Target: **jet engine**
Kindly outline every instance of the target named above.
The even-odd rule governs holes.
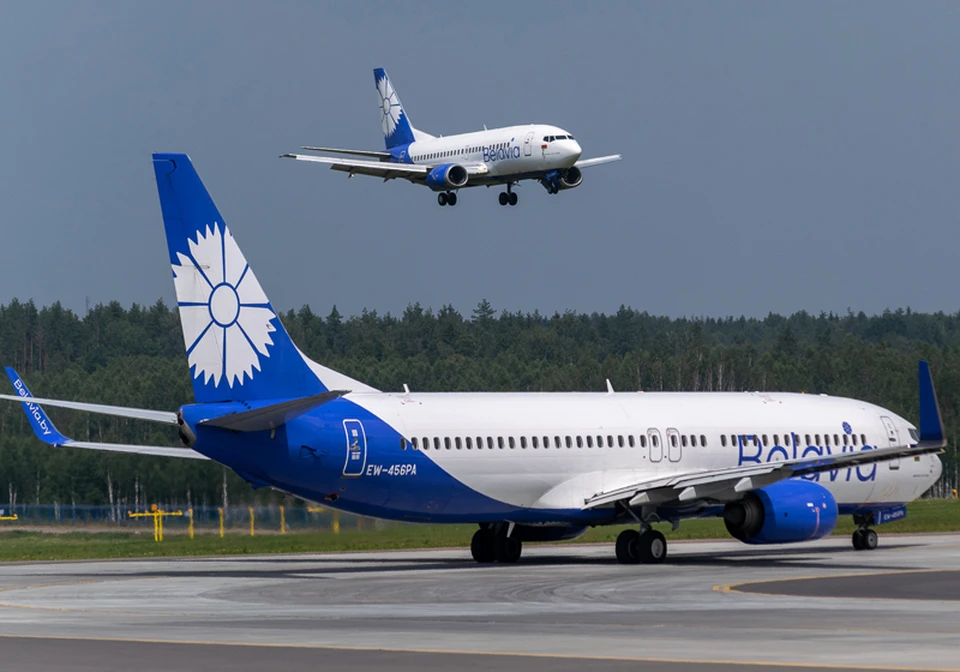
[[[426,183],[431,189],[438,191],[454,188],[460,188],[465,186],[468,180],[468,175],[466,170],[462,165],[452,163],[440,165],[434,168],[427,174]]]
[[[819,539],[830,534],[836,526],[839,513],[836,501],[829,491],[816,483],[803,480],[787,480],[748,493],[743,499],[726,504],[722,515],[728,532],[740,541],[750,544],[772,544],[798,542]]]
[[[559,185],[560,189],[569,189],[577,187],[582,183],[582,173],[580,169],[574,166],[560,172],[559,181]]]

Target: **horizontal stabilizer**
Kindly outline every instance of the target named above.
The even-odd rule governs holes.
[[[201,421],[200,425],[217,427],[240,432],[251,432],[272,430],[313,409],[349,393],[347,390],[333,390],[306,397],[292,400]]]

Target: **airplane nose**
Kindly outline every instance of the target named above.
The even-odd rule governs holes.
[[[582,153],[582,149],[578,142],[574,140],[571,143],[570,153],[574,160],[579,159]]]

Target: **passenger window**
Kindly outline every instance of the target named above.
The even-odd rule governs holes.
[[[731,444],[733,446],[738,446],[738,442],[735,434],[730,436]]]
[[[591,435],[587,435],[586,440],[587,448],[592,448],[593,446],[593,438]]]
[[[618,446],[622,448],[623,446],[624,448],[624,438],[622,435],[618,435],[617,440],[618,438]]]
[[[407,442],[405,438],[400,438],[400,448],[405,451],[407,448]]]
[[[607,447],[614,447],[613,436],[609,435],[605,438],[607,438]],[[621,438],[621,447],[622,445],[622,436]]]
[[[867,438],[866,440],[865,434],[861,434],[860,436],[861,440],[861,445],[864,446],[868,445]]]
[[[544,435],[542,444],[545,449],[550,447],[550,444],[549,437]]]
[[[826,446],[830,446],[830,435],[825,433],[824,438],[824,445]]]
[[[570,436],[565,436],[565,444],[568,449],[572,447],[572,443],[571,438]],[[558,439],[558,448],[560,444]]]
[[[635,447],[635,439],[633,435],[628,435],[627,440],[628,440],[628,444],[631,448]]]
[[[811,438],[809,434],[805,434],[805,442],[807,446],[813,445],[812,444],[810,438],[811,440]]]
[[[762,437],[764,447],[769,445],[768,438],[768,437],[765,433]]]
[[[707,441],[705,435],[701,435],[700,438],[700,443],[701,447],[706,447],[707,445]]]
[[[521,436],[520,439],[520,445],[522,449],[526,449],[527,447],[527,441],[525,436]]]
[[[497,437],[498,448],[503,450],[504,446],[504,442],[503,437]]]
[[[835,446],[839,446],[840,444],[839,439],[839,435],[835,434],[834,435],[834,444]]]
[[[779,436],[778,434],[774,434],[773,437],[774,445],[780,445]]]
[[[602,436],[600,435],[599,434],[596,438],[596,444],[598,448],[602,448],[604,445],[604,441]]]
[[[845,434],[843,436],[843,446],[847,446],[848,444],[848,436],[849,435]]]
[[[582,448],[583,446],[583,437],[579,435],[577,436],[576,437],[576,444],[577,448]]]
[[[462,442],[460,437],[456,437],[455,440],[456,449],[461,451],[462,447]]]
[[[726,447],[727,444],[726,435],[721,435],[721,445],[722,447]]]
[[[641,448],[646,448],[647,446],[647,439],[646,435],[640,435],[639,439]]]
[[[670,440],[671,444],[673,447],[677,447],[678,443],[676,434],[671,434],[670,436]]]
[[[690,438],[692,448],[697,446],[697,440],[696,435],[691,435]]]
[[[821,445],[821,441],[820,436],[819,434],[815,434],[815,438],[816,442],[815,445],[819,446]]]
[[[687,435],[681,435],[681,443],[683,447],[686,447],[688,443],[687,439]],[[676,445],[676,441],[674,437],[674,439],[673,444]]]
[[[451,449],[451,442],[449,437],[444,437],[444,444],[446,449],[449,450]]]
[[[515,449],[515,441],[514,437],[510,436],[512,437],[508,437],[508,444],[510,449]]]
[[[440,446],[440,441],[439,437],[434,437],[433,441],[435,450],[440,450],[441,444]]]
[[[855,447],[857,444],[857,435],[853,434],[852,437],[852,442]]]
[[[659,447],[659,440],[658,435],[654,434],[651,438],[653,447],[655,448]]]

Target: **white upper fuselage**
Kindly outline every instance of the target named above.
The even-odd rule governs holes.
[[[588,497],[639,481],[693,471],[796,459],[909,444],[916,440],[914,425],[885,409],[856,399],[785,393],[637,393],[602,394],[562,393],[420,394],[349,394],[349,399],[389,424],[417,451],[462,484],[490,498],[519,507],[551,509],[580,509]],[[939,458],[927,454],[921,458],[894,461],[821,473],[810,478],[830,490],[840,505],[912,501],[932,485],[942,472]],[[387,459],[402,459],[397,452]]]
[[[571,167],[580,157],[582,149],[570,133],[556,126],[535,124],[500,128],[417,141],[410,144],[407,149],[409,159],[412,163],[431,167],[452,163],[464,165],[472,175],[495,177],[530,174]],[[471,183],[477,183],[476,179],[471,176]]]

